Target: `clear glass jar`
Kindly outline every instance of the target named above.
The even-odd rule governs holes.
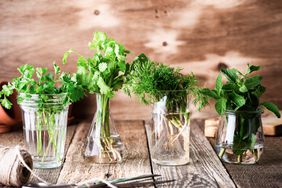
[[[150,148],[150,152],[153,163],[154,162],[161,165],[183,165],[189,163],[189,150],[190,128],[190,113],[188,109],[188,100],[186,91],[172,91],[168,93],[168,96],[163,97],[160,101],[154,104],[153,109],[153,120],[150,126],[147,126],[147,132]],[[179,94],[176,92],[180,92]],[[171,100],[169,100],[169,96]]]
[[[125,148],[117,131],[114,122],[111,118],[110,113],[110,103],[109,105],[110,99],[106,95],[96,94],[96,101],[97,107],[95,115],[92,122],[91,127],[88,134],[86,146],[84,156],[92,160],[96,163],[119,163],[123,161]]]
[[[217,153],[221,160],[228,163],[241,164],[253,164],[257,162],[260,158],[263,151],[264,143],[264,138],[262,126],[261,115],[262,111],[258,110],[256,111],[235,111],[237,112],[230,111],[226,112],[224,116],[222,116],[219,127],[216,137],[216,149]]]
[[[34,94],[30,95],[21,93],[18,98],[22,111],[23,125],[25,142],[29,153],[32,155],[34,168],[56,168],[61,166],[64,157],[64,153],[66,137],[67,125],[68,105],[65,104],[66,94],[42,95],[38,95]]]

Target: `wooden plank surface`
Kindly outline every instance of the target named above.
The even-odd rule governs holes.
[[[78,126],[74,137],[67,153],[65,163],[58,180],[58,183],[76,183],[94,178],[101,178],[106,179],[106,175],[109,174],[110,175],[109,179],[117,178],[122,177],[130,177],[134,176],[147,174],[151,174],[151,170],[148,153],[146,139],[145,130],[142,121],[120,121],[116,123],[117,129],[125,146],[127,149],[127,155],[126,159],[123,163],[117,164],[96,164],[92,161],[85,159],[83,155],[84,150],[86,137],[91,123],[83,123]]]
[[[177,181],[169,187],[235,187],[235,185],[224,167],[218,158],[208,141],[205,137],[203,131],[201,130],[197,121],[191,121],[190,150],[190,162],[188,165],[178,166],[164,166],[158,165],[153,163],[153,173],[160,174],[162,175],[163,179],[176,179]],[[146,122],[146,127],[151,125],[147,122]]]
[[[4,134],[0,134],[0,144],[4,146],[13,147],[17,145],[20,145],[20,147],[25,148],[24,139],[22,129],[20,129],[15,132],[6,133]],[[56,183],[59,176],[60,170],[61,172],[61,166],[60,168],[52,169],[53,170],[34,169],[35,174],[36,174],[41,177],[47,181],[51,183]],[[72,126],[68,126],[67,135],[67,137],[65,149],[65,154],[68,149],[70,143],[76,128],[76,125],[70,125]],[[34,183],[39,182],[35,177],[31,176],[30,180],[28,181]],[[0,186],[1,188],[1,184]]]
[[[81,181],[95,177],[104,178],[106,173],[110,173],[112,178],[133,176],[141,174],[151,174],[150,161],[148,154],[148,147],[146,141],[144,125],[141,121],[118,121],[117,127],[126,146],[128,151],[128,158],[124,163],[115,165],[97,165],[90,161],[84,160],[83,153],[83,148],[90,123],[85,121],[76,126],[68,126],[67,146],[66,151],[66,158],[64,167],[53,170],[35,170],[35,173],[47,180],[54,183],[71,183]],[[163,187],[236,187],[209,144],[207,140],[203,135],[203,120],[191,122],[190,164],[183,166],[174,167],[160,166],[153,164],[152,169],[154,173],[160,173],[164,179],[178,179],[173,185]],[[266,137],[265,151],[260,162],[255,165],[226,165],[227,168],[238,187],[280,187],[282,184],[280,167],[282,166],[281,159],[282,159],[281,144],[282,137]],[[24,148],[24,144],[22,130],[4,134],[0,134],[0,144],[11,147],[18,144]],[[37,182],[33,177],[29,182]]]

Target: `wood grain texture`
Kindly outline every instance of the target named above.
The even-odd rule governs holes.
[[[264,143],[264,150],[260,160],[259,160],[257,164],[253,165],[237,165],[224,163],[225,167],[232,177],[232,178],[238,187],[249,188],[257,187],[262,188],[275,188],[282,187],[282,170],[281,172],[282,164],[282,149],[281,147],[282,139],[281,135],[280,137],[266,136]],[[215,138],[208,138],[213,147],[215,146]],[[203,125],[203,121],[199,124]]]
[[[138,54],[144,52],[154,59],[164,63],[182,67],[184,73],[192,71],[198,76],[203,85],[212,87],[219,68],[225,65],[243,69],[248,62],[265,66],[261,73],[264,77],[263,83],[267,86],[268,90],[263,98],[279,103],[282,108],[282,100],[280,96],[282,89],[281,61],[282,57],[282,3],[278,0],[267,1],[263,0],[232,0],[228,1],[218,0],[165,0],[143,0],[136,1],[118,0],[114,1],[98,0],[86,0],[82,1],[68,0],[43,0],[39,1],[27,0],[18,1],[7,0],[0,2],[0,80],[8,80],[17,75],[16,68],[20,65],[28,63],[40,66],[46,66],[51,67],[53,60],[60,62],[63,53],[70,48],[76,49],[83,55],[91,55],[87,48],[87,43],[91,39],[93,31],[105,31],[132,51],[129,60]],[[133,99],[131,100],[120,92],[112,102],[113,106],[112,111],[117,119],[141,119],[148,118],[148,108]],[[85,113],[94,113],[94,108],[82,106],[80,110]],[[75,71],[74,63],[64,66],[64,70]]]
[[[161,174],[164,179],[174,179],[178,180],[173,184],[169,187],[235,187],[235,185],[224,167],[213,150],[211,146],[205,137],[203,131],[199,126],[199,122],[195,121],[191,121],[190,152],[190,162],[188,165],[178,166],[164,166],[158,165],[153,163],[153,173]],[[146,126],[151,126],[147,121]]]
[[[101,178],[106,179],[106,174],[110,174],[110,179],[124,177],[130,177],[134,176],[147,174],[151,174],[151,170],[149,161],[148,150],[146,142],[146,138],[145,131],[142,121],[119,121],[116,125],[118,131],[124,144],[127,149],[127,155],[126,159],[123,163],[117,164],[96,164],[92,161],[85,158],[83,155],[85,147],[85,142],[86,138],[90,125],[89,123],[83,123],[78,126],[74,137],[70,147],[66,156],[66,160],[63,168],[58,179],[58,183],[76,183],[94,178]]]
[[[19,145],[20,147],[25,149],[25,147],[23,133],[21,129],[17,130],[19,131],[2,134],[0,134],[0,144],[4,146],[11,147],[15,147],[13,146]],[[44,169],[34,169],[34,173],[50,183],[56,183],[60,172],[62,167],[54,169],[49,169],[48,170]],[[76,125],[70,125],[72,126],[68,126],[67,135],[66,139],[65,152],[67,151],[71,141],[76,128]],[[36,177],[31,176],[29,182],[35,183],[39,182]],[[0,186],[1,188],[1,183]]]
[[[282,150],[281,146],[282,140],[282,136],[278,137],[266,137],[265,140],[264,150],[260,160],[256,165],[237,165],[225,164],[225,166],[228,171],[232,176],[233,180],[241,187],[245,187],[274,188],[278,188],[282,187]]]

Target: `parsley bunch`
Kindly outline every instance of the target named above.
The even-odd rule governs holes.
[[[232,68],[233,69],[222,69],[216,80],[215,88],[213,89],[205,88],[201,90],[202,94],[216,100],[215,108],[217,112],[221,115],[227,111],[257,111],[262,106],[266,108],[272,112],[278,117],[280,117],[279,109],[276,105],[270,102],[260,102],[260,98],[265,91],[267,89],[261,84],[262,76],[258,75],[252,76],[251,72],[252,73],[259,70],[261,66],[256,66],[248,64],[248,68],[245,74],[242,73],[236,69]],[[226,77],[227,81],[226,83],[223,83],[221,73]]]
[[[101,32],[95,32],[92,40],[88,46],[90,50],[94,50],[93,56],[89,58],[86,58],[71,49],[66,52],[63,57],[63,63],[67,63],[67,59],[70,54],[74,53],[78,56],[77,63],[77,67],[76,78],[77,82],[81,84],[85,91],[92,93],[98,93],[106,96],[110,98],[114,97],[114,92],[120,89],[124,82],[124,77],[127,73],[127,69],[126,57],[129,52],[124,46],[118,43],[114,40],[108,37],[105,33]]]
[[[39,68],[41,67],[35,68],[34,66],[27,64],[20,67],[18,69],[20,76],[14,79],[6,85],[3,86],[0,93],[1,99],[1,104],[6,108],[11,108],[11,102],[6,98],[13,93],[14,89],[20,94],[18,97],[18,101],[20,104],[26,99],[31,98],[33,94],[38,94],[40,102],[39,106],[48,100],[51,94],[65,94],[66,96],[64,101],[64,105],[80,100],[84,95],[84,91],[81,85],[78,84],[74,78],[70,73],[66,73],[61,71],[59,66],[55,63],[53,64],[54,72],[49,72],[47,68]]]
[[[203,99],[201,99],[202,96],[197,86],[197,82],[196,78],[193,74],[183,75],[180,72],[181,69],[177,68],[173,68],[166,65],[157,63],[152,61],[144,54],[140,54],[133,62],[130,67],[130,74],[128,74],[127,79],[126,85],[124,86],[124,90],[129,96],[132,93],[138,96],[141,101],[146,104],[151,104],[160,101],[163,97],[167,96],[167,110],[175,113],[178,106],[183,111],[186,107],[187,104],[185,103],[187,95],[190,94],[194,96],[199,103],[203,106],[207,102]]]
[[[109,38],[104,32],[95,32],[92,41],[88,44],[89,49],[94,51],[93,56],[88,58],[87,58],[72,50],[67,51],[64,55],[63,59],[63,63],[66,63],[69,55],[74,53],[78,56],[77,63],[77,71],[75,74],[76,81],[82,86],[84,91],[91,94],[96,92],[97,100],[97,107],[94,124],[92,124],[87,141],[85,156],[91,156],[96,155],[98,156],[97,161],[98,163],[105,158],[111,162],[117,162],[122,160],[122,152],[117,144],[117,140],[111,136],[110,115],[109,101],[114,95],[116,91],[120,89],[123,85],[125,77],[128,72],[128,65],[126,62],[126,57],[129,52],[124,46],[118,43],[113,39]]]
[[[0,104],[7,109],[10,109],[12,107],[12,103],[6,98],[11,95],[12,95],[13,91],[13,89],[11,89],[11,84],[7,85],[3,85],[0,92]]]

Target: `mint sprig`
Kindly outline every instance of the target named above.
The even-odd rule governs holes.
[[[233,137],[232,143],[228,144],[224,141],[217,144],[221,147],[218,155],[222,158],[226,152],[226,148],[232,147],[232,152],[236,155],[237,163],[241,163],[248,150],[253,155],[257,158],[255,144],[257,144],[257,133],[261,124],[261,108],[264,107],[275,114],[280,119],[280,115],[278,107],[274,104],[270,102],[260,102],[260,97],[262,96],[266,89],[261,83],[263,77],[259,75],[253,75],[254,72],[260,70],[260,66],[257,66],[248,64],[248,68],[245,74],[236,69],[222,69],[216,80],[215,86],[213,89],[205,88],[201,89],[201,93],[209,98],[216,100],[215,108],[219,115],[226,113],[226,120],[227,122],[230,116],[236,115],[236,125]],[[222,75],[226,78],[227,82],[223,82]],[[225,128],[229,129],[229,124]],[[225,139],[227,138],[221,138],[218,140]],[[228,111],[232,111],[230,115]]]
[[[231,69],[222,69],[220,74],[218,75],[214,89],[204,88],[201,91],[202,94],[208,97],[216,100],[215,110],[221,115],[228,110],[233,111],[257,111],[260,107],[264,107],[275,114],[278,117],[280,117],[279,109],[274,103],[266,102],[260,103],[260,98],[265,91],[265,87],[261,85],[262,76],[258,75],[253,75],[251,74],[259,70],[260,70],[260,66],[256,66],[254,65],[248,64],[248,68],[245,74],[242,73],[238,70],[233,68]],[[223,83],[222,78],[223,74],[227,80],[227,82]]]

